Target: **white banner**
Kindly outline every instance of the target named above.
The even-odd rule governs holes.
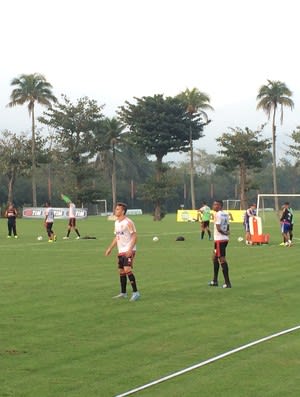
[[[45,218],[45,214],[46,208],[44,207],[24,207],[22,213],[23,217],[26,218],[39,218],[43,219]],[[68,219],[69,217],[69,208],[65,208],[53,207],[55,220],[56,219]],[[85,208],[77,208],[76,211],[76,218],[78,219],[82,219],[87,217],[87,209]]]

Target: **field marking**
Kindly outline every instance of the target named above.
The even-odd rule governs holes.
[[[121,394],[116,395],[115,397],[125,397],[133,394],[153,386],[186,373],[198,368],[206,365],[233,354],[258,344],[269,340],[282,335],[293,332],[293,331],[300,330],[300,325],[299,325],[292,328],[276,333],[260,339],[234,349],[227,352],[219,355],[212,358],[189,367],[159,379],[126,392]]]

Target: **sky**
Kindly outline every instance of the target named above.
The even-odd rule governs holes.
[[[111,118],[125,101],[131,102],[137,97],[159,94],[174,96],[188,88],[196,88],[209,95],[214,111],[208,113],[212,121],[204,130],[205,137],[195,143],[195,148],[204,149],[209,153],[216,153],[218,149],[215,139],[232,127],[248,127],[254,130],[267,120],[263,111],[256,111],[258,89],[269,80],[281,80],[293,92],[294,110],[284,109],[284,125],[278,123],[278,158],[285,156],[290,133],[300,124],[300,97],[299,16],[297,0],[212,0],[208,1],[198,0],[53,0],[49,3],[38,0],[17,0],[1,4],[0,91],[0,132],[7,129],[13,132],[30,132],[30,122],[26,106],[11,108],[6,108],[12,89],[11,80],[21,74],[42,73],[52,85],[54,95],[66,94],[73,102],[84,95],[104,106],[104,115]],[[187,155],[167,156],[168,161],[183,161]],[[271,137],[271,126],[269,122],[264,130],[264,137]],[[37,116],[44,110],[37,105]]]

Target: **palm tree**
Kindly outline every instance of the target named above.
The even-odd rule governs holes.
[[[293,100],[291,99],[292,93],[284,82],[278,81],[267,80],[268,82],[267,84],[260,87],[257,97],[258,104],[257,105],[257,110],[262,109],[270,119],[272,113],[272,156],[273,164],[272,162],[273,189],[273,193],[278,194],[277,187],[276,162],[276,126],[275,122],[276,118],[276,113],[279,106],[280,108],[280,120],[281,126],[283,123],[283,110],[284,106],[288,107],[292,110],[294,106]],[[278,203],[278,197],[275,197],[275,209],[277,212],[279,208]]]
[[[210,122],[207,114],[204,110],[214,110],[210,103],[210,97],[206,93],[199,91],[196,87],[191,90],[187,89],[183,92],[178,95],[178,97],[186,107],[186,110],[189,115],[190,119],[191,119],[197,115],[203,116],[206,125]],[[194,161],[192,129],[190,125],[190,177],[191,199],[192,209],[196,209],[195,200],[194,177]]]
[[[104,141],[110,149],[112,154],[112,173],[111,177],[112,193],[112,208],[114,209],[116,205],[117,199],[117,194],[116,171],[116,146],[121,140],[121,135],[124,128],[117,118],[113,117],[114,118],[105,118],[103,126],[105,132]]]
[[[11,86],[15,86],[10,96],[10,101],[7,106],[9,107],[13,107],[17,105],[23,105],[28,102],[28,109],[32,122],[32,151],[31,155],[32,165],[32,194],[33,206],[37,206],[36,183],[36,150],[35,127],[35,103],[38,103],[44,106],[51,107],[51,104],[57,101],[56,97],[52,93],[52,85],[48,83],[43,75],[36,73],[27,75],[23,74],[11,81]]]

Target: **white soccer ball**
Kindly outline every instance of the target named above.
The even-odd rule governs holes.
[[[159,239],[156,235],[155,237],[154,235],[153,240],[155,242],[159,241]]]
[[[43,237],[42,236],[38,236],[37,239],[39,241],[43,240]]]
[[[238,237],[237,241],[238,239],[238,242],[242,242],[243,241],[243,237]]]

